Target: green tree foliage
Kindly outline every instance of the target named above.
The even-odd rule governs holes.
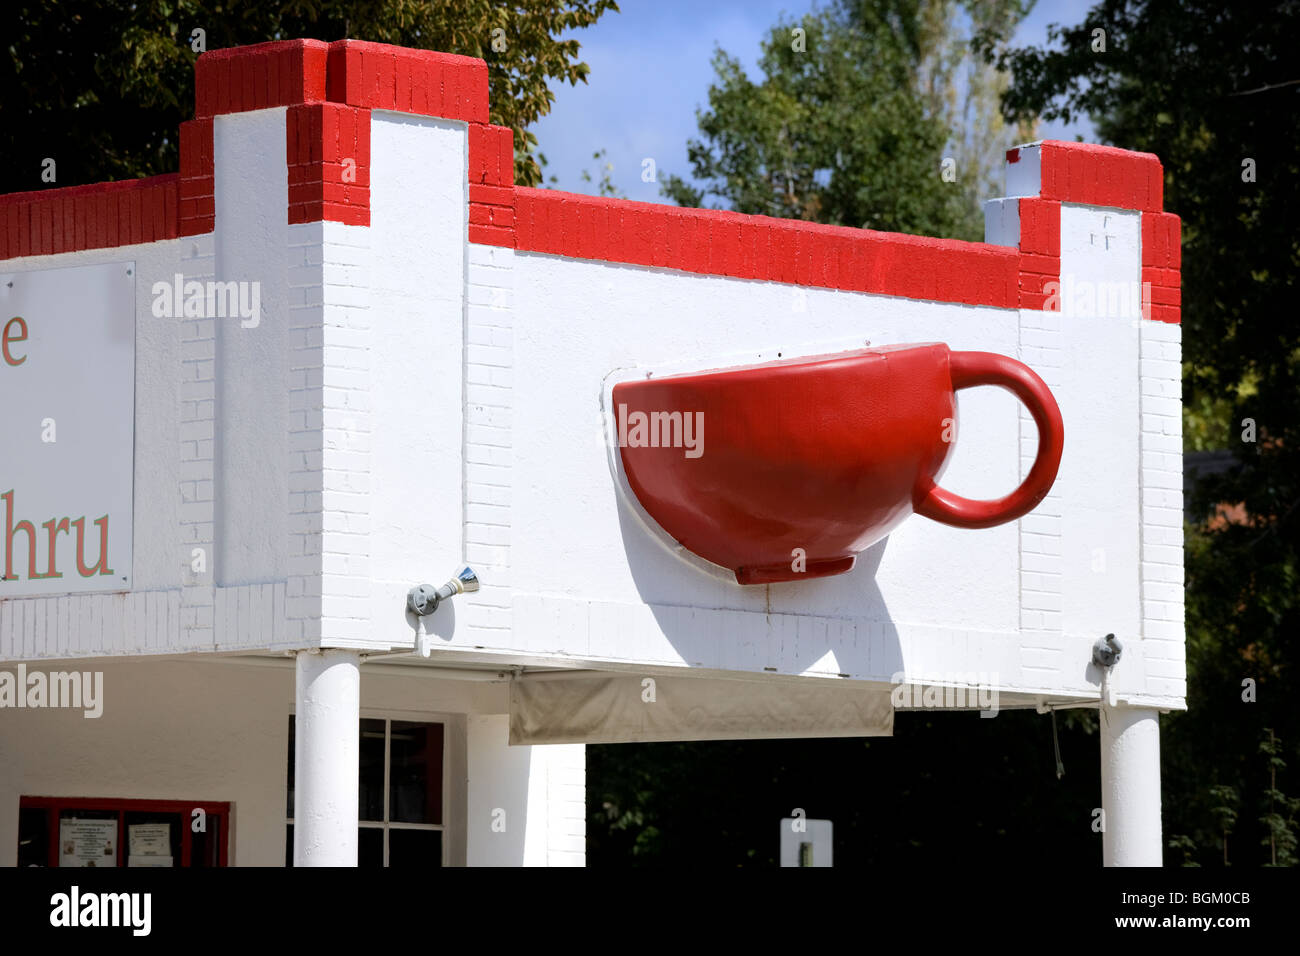
[[[204,30],[207,50],[289,38],[341,39],[352,38],[482,57],[489,65],[492,122],[515,130],[516,182],[535,186],[542,174],[531,153],[537,141],[527,128],[548,112],[554,100],[549,81],[585,82],[590,68],[579,59],[579,41],[560,38],[570,30],[586,27],[617,6],[614,0],[384,0],[362,3],[345,0],[139,0],[128,4],[113,0],[15,0],[0,15],[6,55],[0,58],[0,150],[11,173],[2,187],[9,190],[46,188],[40,177],[42,159],[56,159],[59,186],[174,172],[178,164],[176,129],[193,111],[193,30]]]
[[[719,49],[713,59],[716,79],[709,93],[709,108],[696,113],[702,138],[688,142],[688,158],[700,190],[679,176],[666,176],[661,191],[680,205],[699,206],[711,195],[735,211],[883,230],[972,239],[983,238],[978,198],[989,189],[993,154],[1000,160],[1004,127],[995,105],[1005,80],[999,72],[971,56],[963,23],[995,45],[1024,14],[1017,2],[972,3],[965,18],[956,0],[837,0],[832,6],[775,25],[761,46],[761,83],[750,80],[739,60]],[[953,161],[951,182],[940,175],[945,157]]]
[[[592,158],[599,163],[599,172],[595,174],[588,170],[581,170],[580,177],[589,188],[595,186],[595,194],[604,197],[625,199],[627,198],[618,188],[613,180],[614,165],[608,158],[607,150],[603,148],[594,152]]]
[[[835,828],[835,866],[850,868],[907,869],[952,868],[954,860],[1008,861],[1047,869],[1096,867],[1101,861],[1101,837],[1092,825],[1101,785],[1095,714],[1066,710],[1058,718],[1065,777],[1057,781],[1051,717],[1030,711],[1013,711],[986,720],[973,713],[898,713],[893,738],[785,740],[588,746],[588,861],[593,866],[766,867],[777,865],[780,820],[801,808],[809,818],[831,819]]]
[[[1232,5],[1195,0],[1103,0],[1077,26],[1055,29],[1049,48],[1008,50],[990,56],[1015,76],[1004,102],[1007,118],[1091,116],[1102,139],[1127,148],[1156,152],[1165,166],[1165,207],[1183,217],[1183,323],[1185,422],[1189,450],[1233,449],[1239,467],[1201,485],[1187,542],[1187,621],[1190,712],[1165,722],[1165,827],[1200,864],[1222,864],[1228,787],[1242,800],[1239,814],[1233,809],[1233,863],[1264,863],[1252,849],[1271,840],[1280,863],[1291,859],[1278,786],[1260,782],[1255,749],[1262,727],[1275,727],[1293,767],[1298,753],[1295,635],[1300,634],[1300,513],[1300,327],[1295,314],[1300,248],[1294,224],[1300,219],[1300,71],[1294,53],[1300,46],[1300,3]],[[1235,518],[1216,517],[1219,504],[1238,506]],[[1245,680],[1255,681],[1256,702],[1246,702]],[[1104,31],[1105,52],[1096,51],[1097,30]]]

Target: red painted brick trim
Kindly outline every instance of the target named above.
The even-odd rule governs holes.
[[[1163,170],[1158,157],[1153,154],[1129,151],[1101,145],[1046,140],[1040,144],[1040,198],[1083,204],[1121,208],[1145,212],[1161,212],[1163,200]]]
[[[686,271],[931,300],[1015,308],[1018,304],[1019,253],[1011,248],[792,221],[713,210],[691,209],[516,186],[515,247],[520,250],[677,269]]]
[[[474,241],[514,245],[513,136],[511,129],[489,125],[487,64],[475,58],[354,41],[290,40],[207,52],[196,61],[196,119],[180,124],[180,174],[155,179],[170,184],[159,194],[164,224],[158,224],[152,204],[146,211],[134,209],[135,196],[118,210],[118,191],[141,189],[134,181],[12,195],[0,199],[5,228],[0,240],[0,259],[210,233],[215,226],[214,116],[285,106],[289,185],[288,222],[334,221],[356,225],[369,225],[370,109],[379,108],[463,121],[470,125],[469,179],[475,190],[469,230]],[[91,203],[82,198],[86,192],[105,195]],[[64,242],[62,225],[65,217],[71,241]]]
[[[215,176],[213,119],[209,117],[181,123],[180,131],[179,219],[178,234],[183,236],[200,235],[212,232],[215,227]]]
[[[329,44],[327,79],[328,100],[373,109],[385,109],[481,124],[488,123],[488,74],[486,62],[475,58],[354,40],[342,40]]]
[[[1165,213],[1143,213],[1142,218],[1142,280],[1144,293],[1149,290],[1149,300],[1144,294],[1144,315],[1154,320],[1178,324],[1181,320],[1181,222],[1178,216]]]
[[[200,109],[222,114],[288,104],[286,150],[290,163],[288,223],[330,221],[369,226],[369,110],[384,109],[456,120],[469,124],[469,182],[507,188],[513,184],[513,131],[488,124],[488,76],[486,63],[474,58],[352,40],[327,43],[315,41],[263,44],[201,55]],[[513,196],[496,196],[470,208],[470,233],[478,240],[507,245],[513,221]],[[304,136],[327,151],[335,135],[334,123],[345,140],[333,158],[314,159],[299,141]],[[349,158],[356,161],[357,182],[349,183],[343,177],[350,174],[338,164]]]
[[[1060,202],[1042,199],[1020,198],[1019,203],[1020,241],[1019,306],[1026,309],[1060,311]]]
[[[333,221],[362,226],[370,226],[370,110],[335,103],[322,102],[290,106],[286,118],[286,158],[288,166],[288,220],[290,224],[323,221]]]
[[[1041,196],[1020,199],[1020,249],[585,196],[513,186],[514,147],[512,130],[488,123],[488,73],[483,60],[358,41],[292,40],[204,53],[196,63],[196,119],[180,125],[180,175],[0,197],[0,258],[100,248],[211,232],[215,225],[214,116],[286,106],[286,154],[289,182],[288,222],[332,221],[369,226],[371,109],[387,109],[468,123],[469,241],[523,250],[922,299],[1008,307],[1044,308],[1060,271],[1060,202],[1074,202],[1140,210],[1143,214],[1143,280],[1151,283],[1151,317],[1176,323],[1180,309],[1178,217],[1162,214],[1163,174],[1156,156],[1091,145],[1048,141],[1041,144]],[[1007,162],[1019,162],[1019,151],[1011,150]]]
[[[195,66],[197,118],[326,100],[326,60],[332,45],[323,41],[300,39],[266,43],[211,51],[200,55]]]
[[[470,182],[469,188],[469,238],[471,242],[508,247],[515,247],[514,217],[515,191],[514,186],[496,186]]]
[[[178,238],[178,174],[168,174],[149,178],[11,194],[0,196],[0,259],[45,255],[158,241]]]

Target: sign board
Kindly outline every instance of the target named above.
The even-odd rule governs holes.
[[[60,821],[60,867],[83,867],[116,868],[116,845],[118,822],[114,819],[91,819],[65,818]]]
[[[781,829],[779,863],[780,867],[833,867],[833,821],[798,817],[781,819]]]
[[[130,588],[133,525],[135,263],[115,263],[0,275],[0,599],[24,595],[126,590]]]
[[[129,853],[127,867],[172,867],[174,863],[171,851],[171,825],[167,823],[152,823],[128,825],[128,841]]]

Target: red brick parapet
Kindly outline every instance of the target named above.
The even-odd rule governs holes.
[[[513,131],[489,123],[487,65],[476,58],[355,41],[290,40],[207,52],[196,61],[196,118],[180,125],[180,175],[0,196],[0,258],[50,254],[207,234],[215,228],[214,117],[271,108],[286,108],[287,222],[332,221],[360,227],[370,225],[370,119],[376,109],[449,119],[468,125],[468,240],[475,243],[575,257],[922,299],[1009,308],[1052,309],[1051,284],[1060,280],[1060,212],[1062,202],[1134,210],[1142,214],[1142,280],[1152,292],[1144,314],[1159,321],[1180,321],[1180,241],[1178,217],[1163,212],[1163,173],[1157,156],[1094,145],[1048,141],[1029,147],[1039,178],[1018,198],[1019,248],[939,239],[515,187]],[[1007,152],[1009,168],[1022,161],[1020,148]]]

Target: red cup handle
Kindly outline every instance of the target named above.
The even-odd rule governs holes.
[[[1010,494],[995,500],[971,500],[942,489],[931,481],[927,487],[918,490],[914,505],[915,512],[936,521],[961,528],[982,529],[1015,520],[1030,512],[1048,494],[1057,475],[1063,449],[1063,425],[1059,409],[1048,387],[1034,371],[1019,361],[996,353],[969,351],[950,353],[950,374],[954,391],[984,385],[1003,387],[1014,393],[1029,410],[1036,423],[1039,439],[1036,458],[1025,480]]]

